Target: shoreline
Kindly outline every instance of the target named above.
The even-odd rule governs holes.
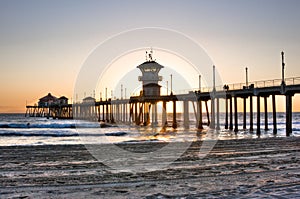
[[[203,142],[193,142],[189,148],[175,161],[161,169],[136,173],[111,169],[95,159],[83,145],[51,145],[29,146],[0,146],[0,194],[4,197],[42,198],[46,197],[79,198],[85,197],[92,198],[125,198],[131,197],[136,198],[199,197],[210,197],[214,198],[225,197],[265,197],[270,195],[288,197],[300,197],[300,137],[271,138],[224,140],[219,140],[206,157],[199,159],[199,148]],[[162,147],[164,143],[127,143],[118,145],[137,152],[149,152],[149,149]],[[159,164],[163,164],[166,155],[162,154]],[[125,159],[117,159],[114,161],[121,163]]]

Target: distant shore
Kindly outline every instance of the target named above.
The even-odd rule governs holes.
[[[230,140],[218,141],[212,151],[205,158],[200,159],[198,155],[202,142],[194,142],[182,156],[166,168],[150,172],[134,173],[111,170],[92,156],[84,145],[53,145],[31,146],[16,146],[0,147],[0,195],[4,198],[16,197],[27,198],[51,197],[68,198],[126,198],[130,197],[137,198],[200,197],[209,197],[213,198],[226,197],[247,197],[282,196],[287,198],[300,197],[300,137],[273,138]],[[128,143],[120,146],[127,150],[140,151],[163,147],[164,143]],[[160,162],[164,161],[163,155]],[[120,159],[115,161],[125,161]]]

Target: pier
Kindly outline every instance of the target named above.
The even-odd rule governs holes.
[[[143,88],[140,94],[126,99],[122,97],[119,99],[99,99],[98,102],[95,98],[89,97],[85,98],[81,103],[75,103],[71,104],[65,103],[41,104],[33,106],[26,106],[26,116],[35,117],[41,117],[86,119],[96,121],[110,123],[121,123],[130,125],[159,126],[163,129],[169,127],[178,128],[177,115],[177,108],[178,104],[183,104],[183,127],[187,129],[191,128],[189,117],[191,107],[196,119],[196,129],[203,130],[205,125],[212,129],[221,130],[220,113],[220,101],[223,100],[225,107],[225,115],[224,128],[235,132],[248,129],[253,132],[256,124],[256,134],[261,135],[261,112],[264,112],[264,130],[269,130],[269,119],[273,120],[273,133],[277,134],[277,123],[276,96],[285,96],[286,117],[286,136],[290,136],[292,132],[292,105],[294,95],[300,93],[300,77],[288,78],[284,78],[284,54],[282,51],[282,78],[278,79],[253,82],[248,82],[247,72],[249,68],[246,68],[246,75],[247,79],[245,83],[233,84],[228,84],[216,86],[214,81],[213,88],[201,88],[189,91],[184,94],[176,94],[172,92],[168,95],[161,95],[159,82],[163,79],[158,74],[163,67],[151,58],[136,68],[141,69],[142,75],[138,78],[143,84]],[[272,104],[272,118],[268,118],[268,99],[271,98]],[[249,107],[249,126],[247,126],[246,107]],[[242,100],[242,110],[239,111],[238,100]],[[168,121],[167,112],[172,113],[172,120]],[[238,112],[243,113],[243,120],[239,121]],[[172,110],[166,110],[170,102],[172,105]],[[239,129],[239,123],[243,123],[243,128]],[[158,103],[162,104],[161,110],[159,111]],[[252,106],[255,99],[257,107]],[[158,114],[161,114],[161,120],[158,120]],[[263,103],[264,110],[261,110],[261,103]],[[254,111],[256,111],[256,118],[254,118]],[[201,84],[201,79],[199,76],[199,84]],[[212,105],[209,108],[208,104]]]

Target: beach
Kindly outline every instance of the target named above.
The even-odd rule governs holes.
[[[271,138],[244,139],[218,140],[213,149],[204,157],[199,157],[199,150],[203,141],[195,141],[190,146],[178,159],[165,167],[157,170],[141,172],[128,172],[109,168],[91,155],[84,145],[77,144],[73,145],[10,146],[0,146],[0,198],[204,198],[286,198],[300,198],[300,137]],[[167,143],[128,143],[117,145],[123,149],[141,152],[162,147]],[[163,165],[165,156],[161,154],[159,163]],[[126,160],[120,158],[115,160],[121,164]],[[172,145],[177,148],[182,145]],[[99,146],[105,148],[105,145]]]

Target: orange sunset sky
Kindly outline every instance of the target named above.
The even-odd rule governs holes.
[[[137,0],[124,1],[120,0],[98,0],[93,1],[65,0],[37,1],[31,0],[21,1],[1,0],[0,5],[0,113],[24,113],[26,102],[33,105],[40,98],[50,92],[58,97],[64,95],[72,99],[77,76],[84,62],[95,47],[112,36],[127,30],[146,27],[156,27],[170,29],[183,33],[202,46],[215,65],[223,83],[227,84],[245,82],[245,67],[249,67],[249,81],[255,81],[281,78],[281,61],[280,52],[285,51],[286,77],[300,77],[300,65],[299,61],[300,53],[300,1],[296,0],[253,0],[249,1],[241,0],[222,1],[218,0],[190,0],[186,1],[174,0],[155,0],[151,1]],[[163,63],[170,64],[170,69],[175,70],[172,66],[185,67],[174,58],[168,62],[168,54],[159,54]],[[293,111],[300,111],[300,98],[297,94],[293,99]],[[127,64],[143,62],[145,57],[127,55],[132,59]],[[278,111],[284,111],[285,98],[278,98]],[[129,73],[136,65],[126,66],[125,61],[122,70]],[[99,98],[101,90],[96,90],[96,98]],[[191,87],[196,88],[199,84],[195,81]],[[179,82],[174,81],[174,90]],[[163,83],[169,78],[167,73]],[[88,91],[87,95],[92,94]]]

